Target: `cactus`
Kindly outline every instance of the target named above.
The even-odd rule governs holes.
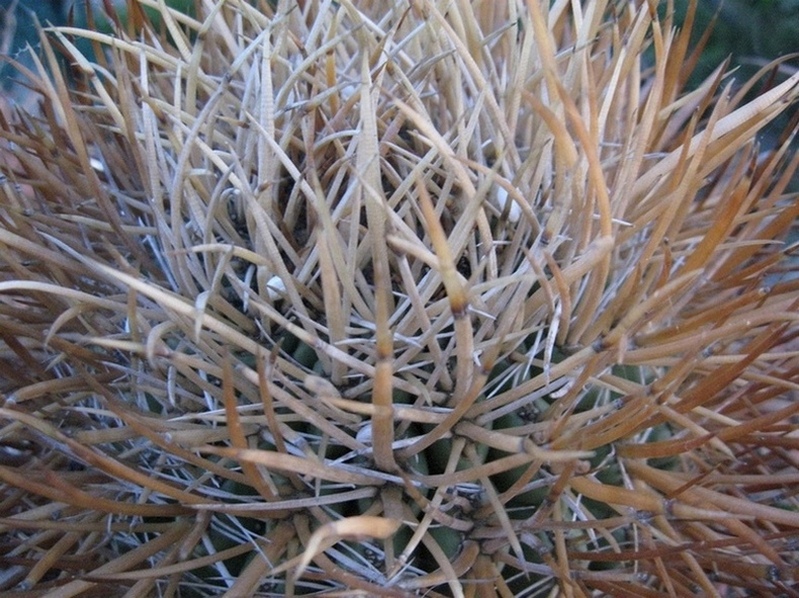
[[[652,2],[409,2],[204,0],[189,14],[152,0],[131,0],[114,33],[71,27],[49,29],[30,82],[42,110],[1,119],[3,151],[16,157],[1,168],[0,225],[0,520],[4,591],[10,596],[273,596],[353,593],[366,596],[583,596],[788,595],[796,581],[797,487],[798,281],[789,243],[799,204],[788,188],[799,161],[787,132],[774,148],[759,148],[756,135],[799,98],[799,75],[776,81],[771,67],[743,84],[725,75],[723,64],[694,91],[683,85],[700,52],[688,44],[692,11],[681,28]],[[79,53],[76,39],[91,44],[92,58]],[[158,27],[141,7],[158,10]]]

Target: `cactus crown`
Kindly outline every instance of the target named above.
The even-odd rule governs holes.
[[[7,159],[0,194],[0,441],[17,462],[0,466],[3,559],[12,565],[5,587],[73,597],[123,588],[127,594],[261,596],[359,591],[362,595],[546,596],[557,586],[567,595],[715,595],[721,584],[769,594],[790,587],[796,562],[797,488],[797,283],[785,238],[799,213],[799,202],[786,191],[799,161],[785,135],[776,148],[760,151],[755,135],[799,97],[799,76],[770,84],[745,103],[756,83],[726,80],[722,66],[694,91],[682,87],[698,54],[689,49],[690,21],[680,30],[650,2],[331,2],[198,2],[190,15],[153,1],[130,2],[113,33],[67,27],[47,31],[31,82],[42,110],[0,120]],[[153,26],[142,6],[158,8],[160,24]],[[76,38],[91,43],[92,58],[78,51]]]

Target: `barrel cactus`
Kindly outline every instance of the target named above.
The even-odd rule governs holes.
[[[407,596],[792,595],[797,561],[799,278],[790,240],[799,204],[789,185],[799,161],[788,128],[775,147],[760,148],[757,135],[799,98],[799,77],[771,67],[747,83],[717,71],[690,92],[683,85],[698,54],[689,44],[690,22],[675,24],[671,2],[410,1],[199,1],[188,13],[154,0],[130,0],[112,33],[69,26],[42,31],[42,54],[25,74],[39,108],[3,117],[0,204],[0,516],[3,592],[10,596],[247,596],[324,595]],[[157,26],[143,7],[159,11]]]

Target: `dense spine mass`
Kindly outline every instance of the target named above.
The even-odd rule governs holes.
[[[689,26],[675,27],[670,1],[657,10],[653,2],[423,1],[200,2],[186,13],[155,2],[130,0],[113,33],[67,27],[48,31],[30,82],[40,109],[3,117],[0,198],[0,525],[3,592],[49,596],[285,596],[355,591],[370,596],[788,595],[796,582],[799,477],[797,309],[799,286],[790,238],[799,207],[789,188],[799,161],[787,130],[775,148],[759,148],[756,136],[799,98],[799,74],[786,79],[767,67],[756,81],[741,84],[717,71],[692,92],[682,88],[697,55],[689,50]]]

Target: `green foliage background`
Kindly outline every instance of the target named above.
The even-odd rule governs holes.
[[[739,80],[743,80],[754,74],[758,68],[770,60],[793,53],[799,53],[799,0],[703,0],[698,3],[697,24],[694,30],[695,38],[699,37],[715,17],[716,22],[696,73],[697,78],[706,75],[717,65],[730,56],[732,65],[740,70]],[[676,7],[680,22],[685,13],[688,0],[677,0]],[[785,63],[795,69],[799,63],[799,59],[795,57]]]
[[[758,70],[773,60],[785,57],[778,81],[783,80],[799,69],[799,0],[698,0],[696,22],[693,29],[693,39],[697,42],[708,28],[712,27],[711,33],[697,66],[689,81],[689,87],[695,87],[728,57],[735,82],[743,83],[755,75]],[[762,135],[763,147],[774,147],[783,130],[787,128],[793,114],[789,112],[770,124]],[[682,23],[690,0],[675,0],[676,22]],[[798,176],[791,185],[794,190],[799,190]],[[799,145],[794,139],[794,147]],[[754,91],[759,91],[756,85]]]

